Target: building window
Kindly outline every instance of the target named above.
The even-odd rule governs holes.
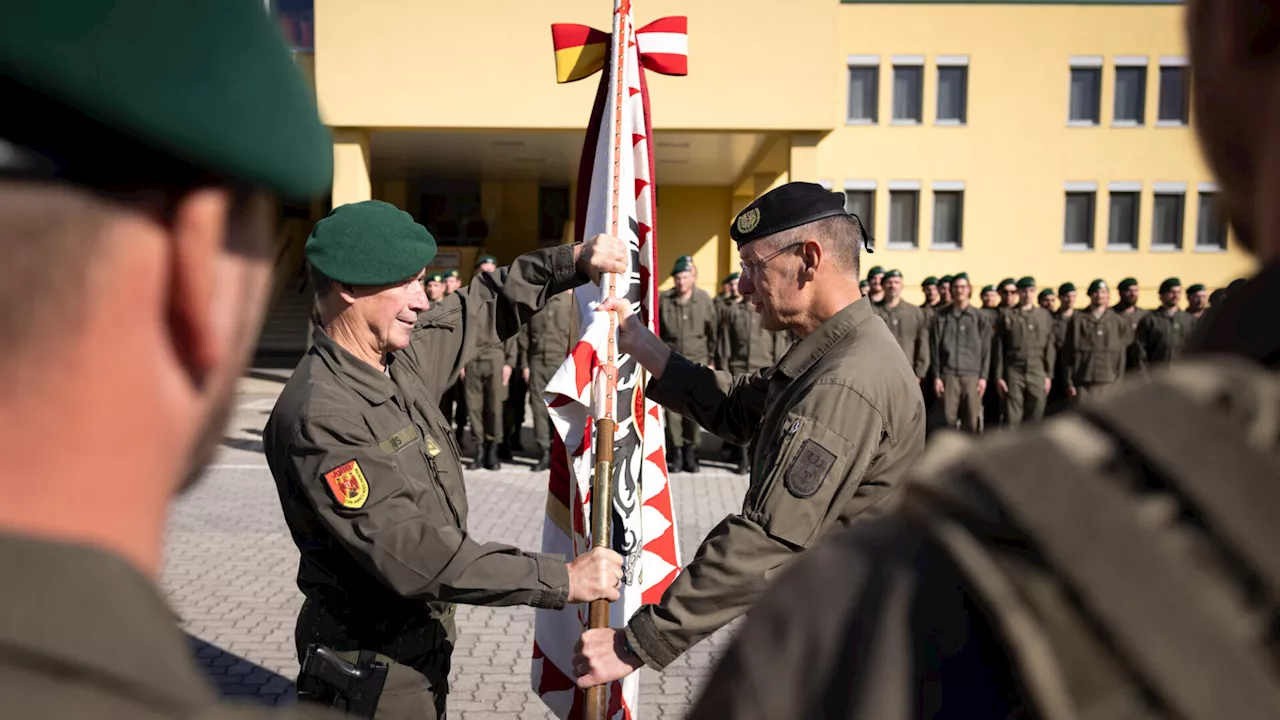
[[[1100,121],[1101,79],[1101,58],[1088,58],[1090,59],[1073,60],[1070,77],[1069,112],[1069,123],[1077,125],[1097,125]]]
[[[1093,249],[1095,221],[1096,191],[1092,189],[1069,190],[1066,193],[1064,238],[1063,243],[1065,249],[1074,250],[1086,250]]]
[[[848,68],[848,96],[847,121],[851,123],[873,124],[878,122],[878,87],[879,71],[878,58],[873,57],[867,58],[850,58]]]
[[[1152,233],[1152,250],[1177,250],[1182,248],[1185,196],[1183,192],[1161,192],[1157,190],[1154,196]]]
[[[931,247],[941,249],[958,249],[962,247],[963,209],[963,191],[950,190],[940,191],[935,189],[934,198],[935,202],[933,224],[933,235]]]
[[[1110,211],[1108,241],[1107,248],[1113,250],[1132,250],[1137,248],[1137,235],[1139,211],[1139,191],[1121,191],[1111,190],[1110,195]]]
[[[1147,70],[1145,58],[1117,58],[1115,72],[1115,92],[1113,122],[1117,125],[1143,125],[1145,118],[1146,82]]]
[[[913,248],[918,247],[918,212],[919,190],[897,189],[890,189],[890,213],[889,246],[900,248]]]
[[[1220,210],[1216,191],[1201,190],[1199,194],[1199,203],[1196,244],[1197,250],[1225,250],[1227,246],[1227,224],[1225,218]]]
[[[967,98],[968,60],[967,56],[939,56],[936,60],[938,68],[937,124],[965,124],[967,120]]]
[[[847,186],[845,190],[845,209],[847,213],[858,216],[867,232],[874,236],[875,220],[874,213],[875,189],[855,188]]]
[[[1172,60],[1163,60],[1160,69],[1158,115],[1157,124],[1178,126],[1187,125],[1189,118],[1189,73],[1184,61]]]
[[[923,83],[923,67],[919,64],[894,64],[893,114],[892,118],[894,122],[905,123],[921,123],[922,115]]]

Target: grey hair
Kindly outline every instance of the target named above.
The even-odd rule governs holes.
[[[850,215],[837,215],[779,232],[767,239],[771,249],[776,250],[790,244],[810,239],[818,241],[833,260],[837,269],[854,277],[860,277],[860,251],[864,241],[863,232],[859,222]]]

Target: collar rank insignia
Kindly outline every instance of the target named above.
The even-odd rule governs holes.
[[[361,508],[365,503],[368,497],[369,490],[367,481],[356,461],[352,460],[324,474],[328,487],[337,503],[346,508],[355,509]]]

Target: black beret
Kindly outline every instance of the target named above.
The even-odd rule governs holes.
[[[1132,287],[1138,286],[1138,282],[1134,278],[1131,277],[1121,280],[1117,288],[1122,291]]]
[[[1190,285],[1186,290],[1186,294],[1192,294],[1206,291],[1206,287],[1202,284],[1197,284]]]
[[[1029,276],[1024,276],[1017,281],[1016,286],[1019,289],[1023,289],[1035,287],[1036,283],[1033,277]]]
[[[1088,294],[1092,294],[1100,289],[1106,289],[1107,287],[1105,280],[1101,279],[1095,279],[1089,286],[1088,290]]]
[[[774,189],[755,200],[738,214],[731,227],[731,236],[739,248],[755,240],[829,217],[847,215],[842,194],[829,191],[815,183],[791,182]]]
[[[1073,283],[1069,282],[1065,282],[1059,286],[1058,291],[1058,295],[1064,295],[1068,293],[1076,292],[1076,288]]]
[[[1159,288],[1159,293],[1164,293],[1168,292],[1175,287],[1181,287],[1182,284],[1179,278],[1175,277],[1171,277],[1162,282]]]

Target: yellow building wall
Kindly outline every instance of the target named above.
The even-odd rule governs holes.
[[[575,23],[611,31],[611,4],[602,0],[427,2],[417,0],[315,0],[315,74],[321,114],[329,125],[356,127],[509,128],[579,129],[597,91],[595,78],[562,87],[556,85],[550,24]],[[843,71],[830,52],[836,42],[837,0],[646,0],[639,5],[639,27],[665,16],[683,15],[689,18],[690,75],[683,78],[648,73],[656,129],[829,129],[836,124],[839,98],[826,91]]]
[[[657,269],[660,274],[660,289],[669,289],[672,285],[670,273],[677,258],[683,255],[692,255],[697,269],[697,285],[713,295],[719,293],[719,281],[727,274],[737,269],[736,252],[732,256],[732,262],[722,256],[720,248],[730,242],[728,231],[732,215],[730,211],[732,192],[726,187],[671,186],[658,185],[657,226],[658,252]]]
[[[1042,287],[1072,281],[1081,288],[1097,276],[1115,283],[1125,276],[1136,276],[1144,293],[1142,305],[1155,305],[1155,288],[1168,275],[1218,288],[1252,271],[1252,260],[1234,248],[1225,253],[1196,251],[1197,183],[1213,180],[1199,153],[1192,129],[1156,127],[1160,56],[1185,56],[1181,5],[840,4],[838,65],[849,55],[880,56],[879,125],[846,125],[847,75],[827,90],[840,98],[838,128],[823,139],[817,152],[817,174],[840,190],[851,179],[877,182],[875,222],[876,254],[863,257],[863,265],[902,269],[912,301],[920,299],[919,283],[925,276],[967,271],[977,287],[1009,276],[1034,275]],[[1146,125],[1135,128],[1112,128],[1116,55],[1139,55],[1148,57]],[[1104,55],[1100,125],[1087,128],[1067,127],[1070,57]],[[961,127],[935,127],[938,82],[935,58],[940,54],[969,56],[968,124]],[[923,121],[919,126],[892,126],[892,55],[925,55]],[[1107,251],[1108,182],[1139,181],[1142,185],[1137,252]],[[1150,251],[1154,182],[1187,183],[1182,251]],[[964,181],[963,250],[931,250],[933,214],[932,181]],[[1097,182],[1094,250],[1063,251],[1065,182]],[[889,181],[920,180],[919,249],[889,250]]]

